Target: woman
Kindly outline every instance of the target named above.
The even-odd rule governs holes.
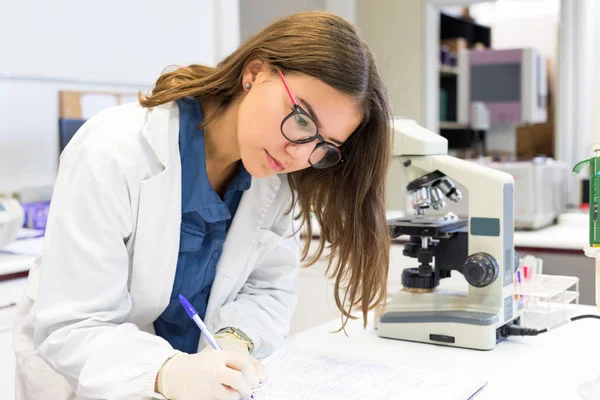
[[[328,243],[333,256],[328,269],[336,283],[336,303],[347,319],[352,308],[359,306],[364,316],[385,299],[389,244],[385,215],[385,180],[391,145],[388,104],[382,81],[371,54],[353,26],[336,16],[320,12],[307,12],[281,19],[253,37],[214,68],[192,65],[161,75],[152,92],[138,103],[109,109],[89,120],[64,150],[54,192],[43,255],[30,274],[27,294],[21,306],[15,334],[18,397],[29,399],[119,399],[124,398],[229,399],[246,398],[264,376],[263,366],[253,357],[265,357],[283,343],[295,305],[299,255],[297,218],[311,235],[310,215],[315,215],[321,227],[320,247],[309,257],[307,242],[301,256],[314,264]],[[206,343],[177,300],[178,293],[188,297],[225,351],[204,350]]]

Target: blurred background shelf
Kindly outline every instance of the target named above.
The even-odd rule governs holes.
[[[457,76],[458,74],[458,67],[454,66],[446,65],[440,65],[440,74],[443,76]]]
[[[440,121],[439,125],[440,129],[456,130],[460,130],[469,129],[469,125],[467,124],[460,123],[453,121]]]

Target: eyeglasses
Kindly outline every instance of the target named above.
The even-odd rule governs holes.
[[[288,95],[293,105],[293,111],[284,118],[281,124],[281,131],[283,135],[288,141],[298,144],[303,144],[318,140],[319,142],[312,151],[309,157],[309,163],[313,168],[322,169],[330,167],[340,162],[344,162],[340,149],[333,144],[326,141],[318,132],[318,128],[312,117],[305,111],[300,106],[296,100],[282,72],[278,69],[278,73],[284,85]]]

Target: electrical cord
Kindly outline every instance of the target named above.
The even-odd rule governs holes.
[[[569,320],[574,321],[587,318],[591,318],[600,319],[600,315],[588,314],[584,314],[586,315],[581,315],[574,317]]]
[[[522,327],[518,325],[509,324],[501,328],[500,331],[501,335],[505,337],[512,336],[536,336],[540,334],[548,332],[548,329],[537,330],[535,329]],[[569,321],[575,321],[588,318],[600,319],[600,315],[589,314],[585,314],[570,318]]]

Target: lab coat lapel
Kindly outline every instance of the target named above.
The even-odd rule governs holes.
[[[178,255],[181,214],[181,178],[173,178],[180,175],[180,170],[174,163],[159,174],[143,182],[141,187],[135,243],[131,284],[130,289],[133,299],[147,299],[143,302],[133,302],[132,311],[146,322],[155,320],[168,304],[174,280]]]
[[[153,107],[149,112],[147,121],[142,132],[142,134],[150,146],[152,150],[160,162],[166,167],[170,165],[170,161],[179,155],[178,136],[179,138],[179,109],[176,103],[172,102]]]
[[[243,195],[231,225],[223,248],[223,252],[217,267],[217,274],[211,291],[205,320],[210,321],[214,312],[223,305],[236,287],[243,285],[240,280],[245,280],[248,274],[248,269],[255,268],[249,261],[251,253],[257,250],[258,233],[263,224],[266,215],[281,185],[281,179],[277,176],[259,179],[253,177],[251,186]]]
[[[143,134],[153,152],[165,168],[162,172],[143,181],[141,185],[137,218],[130,291],[133,299],[132,314],[138,316],[140,322],[149,323],[155,320],[168,305],[175,275],[179,245],[181,217],[181,164],[171,160],[179,160],[179,112],[175,102],[153,108],[150,113]],[[142,303],[135,299],[146,299]]]

